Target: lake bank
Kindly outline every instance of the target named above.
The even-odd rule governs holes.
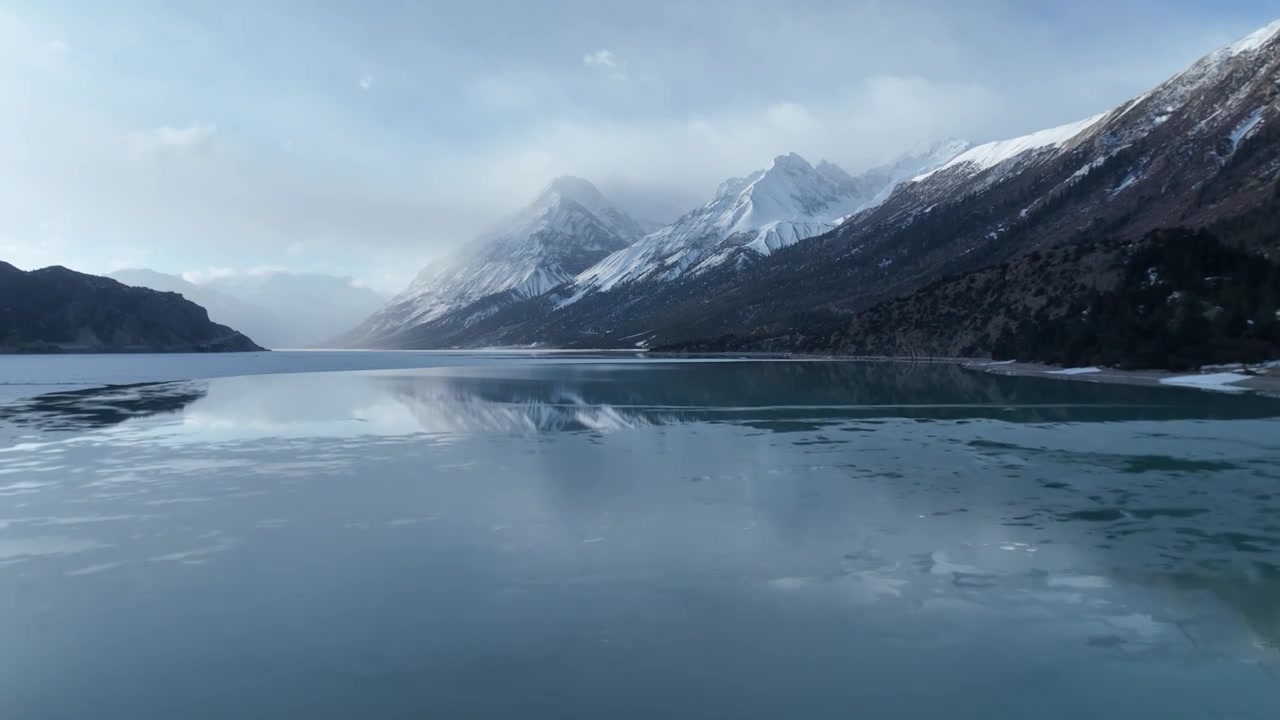
[[[1250,366],[1250,373],[1246,373],[1243,365],[1217,366],[1194,372],[1179,373],[1161,370],[1124,370],[1113,368],[1064,368],[1036,363],[1027,363],[976,358],[866,356],[816,355],[785,353],[729,353],[707,354],[697,356],[673,353],[649,354],[656,358],[722,357],[749,360],[784,360],[807,361],[935,363],[960,365],[963,369],[1002,375],[1125,385],[1179,387],[1225,392],[1257,392],[1280,397],[1280,363],[1274,362],[1259,366]]]
[[[504,364],[521,357],[551,359],[560,362],[580,362],[593,358],[631,361],[676,362],[692,360],[766,362],[892,362],[908,364],[946,364],[996,374],[1152,386],[1187,386],[1229,391],[1253,391],[1280,396],[1280,366],[1272,365],[1269,376],[1246,376],[1226,368],[1214,368],[1206,374],[1180,374],[1157,371],[1125,371],[1093,368],[1065,369],[1028,363],[998,363],[985,359],[863,356],[831,356],[778,353],[725,353],[697,355],[619,351],[557,351],[525,350],[445,351],[352,351],[286,350],[258,353],[210,354],[55,355],[43,356],[19,355],[0,356],[0,404],[53,392],[67,392],[105,387],[250,375],[282,375],[300,373],[439,368],[463,364]]]
[[[1213,368],[1197,373],[1177,373],[1159,370],[1125,370],[1093,367],[1079,368],[1063,368],[1034,363],[981,360],[962,360],[956,362],[966,369],[1000,375],[1029,377],[1097,383],[1149,386],[1181,387],[1222,392],[1256,392],[1272,395],[1280,395],[1280,368],[1273,364],[1262,374],[1245,374],[1239,366]]]

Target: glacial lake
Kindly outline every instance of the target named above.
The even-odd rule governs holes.
[[[452,355],[428,368],[219,378],[48,394],[0,404],[0,719],[397,718],[877,718],[1260,718],[1280,718],[1280,400],[1257,396],[985,375],[946,365],[815,362],[669,362],[615,357]]]

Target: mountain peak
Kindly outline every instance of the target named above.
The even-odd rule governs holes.
[[[576,277],[575,283],[580,292],[565,303],[573,304],[589,289],[605,291],[640,280],[669,281],[688,273],[699,273],[721,265],[735,265],[832,230],[844,218],[871,203],[890,179],[860,181],[825,159],[816,168],[795,152],[777,156],[767,168],[722,183],[711,201],[618,252]]]
[[[564,192],[582,191],[583,192],[598,192],[593,184],[589,181],[573,175],[565,174],[555,178],[548,183],[547,190],[554,190]]]
[[[516,215],[501,231],[506,234],[521,234],[521,228],[537,222],[536,218],[546,218],[565,209],[564,203],[569,202],[579,206],[619,235],[631,239],[637,238],[643,234],[633,220],[616,209],[590,181],[571,175],[563,175],[551,181],[537,196],[531,206]]]
[[[760,203],[781,204],[775,211],[782,213],[778,219],[782,219],[798,208],[791,206],[797,202],[805,206],[807,200],[823,198],[821,202],[826,203],[840,193],[840,186],[849,180],[848,175],[830,163],[824,162],[815,167],[797,153],[793,152],[777,156],[767,168],[757,172],[746,178],[739,193],[744,198],[748,198],[761,210]],[[805,212],[798,213],[802,215],[811,211],[811,207]]]
[[[568,202],[577,205],[613,232],[630,242],[644,234],[633,220],[613,206],[591,181],[570,175],[563,175],[554,179],[540,192],[531,205],[511,218],[499,233],[511,236],[523,236],[532,226],[561,214],[567,209],[563,203]]]
[[[813,166],[801,156],[795,152],[791,152],[786,154],[777,156],[771,164],[770,169],[777,168],[784,168],[804,170],[814,170]]]
[[[508,218],[503,224],[424,268],[410,285],[362,325],[338,340],[345,345],[363,346],[383,344],[436,342],[514,302],[545,294],[616,251],[625,248],[644,234],[635,221],[612,206],[590,181],[566,174],[552,180],[536,197],[533,203]]]
[[[1228,55],[1233,56],[1262,49],[1280,34],[1280,20],[1277,20],[1241,39],[1224,49]]]
[[[561,200],[570,200],[578,203],[589,209],[602,204],[607,205],[607,202],[597,188],[590,181],[571,175],[562,175],[552,180],[538,195],[534,203],[538,206],[555,203]]]

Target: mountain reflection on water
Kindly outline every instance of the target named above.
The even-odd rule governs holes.
[[[89,389],[49,393],[0,405],[0,422],[43,431],[70,431],[111,426],[136,418],[159,414],[176,413],[206,395],[202,383],[182,382],[123,385],[99,389]]]
[[[482,367],[228,379],[105,393],[32,402],[33,415],[8,409],[5,420],[38,438],[0,450],[0,717],[91,718],[106,706],[130,718],[301,717],[849,717],[851,708],[877,718],[953,717],[1272,717],[1280,693],[1280,402],[1262,397],[989,376],[940,365],[801,363],[513,362]]]
[[[828,421],[853,418],[992,419],[1021,423],[1267,417],[1280,416],[1280,401],[1262,396],[1235,397],[1171,392],[1168,388],[1045,381],[1037,378],[994,376],[947,364],[803,362],[712,363],[632,365],[479,367],[460,370],[444,378],[439,375],[393,376],[383,379],[390,391],[424,418],[423,428],[430,431],[442,414],[454,409],[461,415],[496,413],[503,417],[489,429],[594,430],[650,424],[708,421],[738,422],[779,431],[812,429]],[[479,405],[491,406],[489,412],[476,410]],[[486,427],[481,418],[474,429]]]
[[[992,419],[1018,423],[1261,418],[1280,416],[1280,400],[1255,395],[1237,396],[1166,388],[1066,382],[992,375],[943,364],[810,362],[607,363],[593,364],[548,362],[404,371],[232,378],[217,381],[216,397],[191,409],[193,416],[227,426],[240,422],[248,427],[361,419],[391,398],[406,407],[426,433],[476,433],[598,431],[692,422],[730,422],[777,431],[804,431],[851,418]],[[208,380],[53,393],[0,407],[0,422],[56,431],[86,430],[163,414],[166,422],[180,423],[181,411],[207,397]],[[390,432],[409,432],[411,428],[402,423]]]

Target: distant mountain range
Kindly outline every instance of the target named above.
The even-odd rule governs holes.
[[[964,141],[952,140],[932,146],[919,155],[905,155],[889,166],[873,169],[855,178],[825,160],[814,167],[794,153],[776,158],[769,167],[744,178],[733,178],[722,184],[713,200],[662,229],[656,231],[574,278],[572,285],[575,295],[613,289],[625,284],[648,281],[669,282],[691,274],[695,276],[722,266],[737,267],[836,228],[845,218],[881,203],[900,182],[941,165],[969,147]]]
[[[178,294],[128,286],[112,279],[75,272],[58,266],[27,272],[0,261],[0,352],[205,352],[254,351],[263,349],[242,333],[211,321],[205,309]]]
[[[356,346],[433,348],[514,345],[790,350],[858,352],[990,354],[999,340],[1033,324],[1026,312],[1041,312],[1039,324],[1060,322],[1088,293],[1116,290],[1092,285],[1087,278],[1107,276],[1113,284],[1128,282],[1129,273],[1100,273],[1090,263],[1136,261],[1141,252],[1113,253],[1118,244],[1192,243],[1189,250],[1159,257],[1207,257],[1204,242],[1237,249],[1265,263],[1280,250],[1280,22],[1203,58],[1159,87],[1108,112],[1060,127],[977,147],[950,140],[854,178],[828,162],[813,166],[794,154],[782,156],[760,172],[724,183],[711,201],[667,226],[645,234],[583,180],[561,179],[501,231],[478,238],[443,265],[427,269],[412,286],[342,341]],[[1079,281],[1050,287],[1021,282],[1034,301],[1001,292],[978,297],[955,292],[953,283],[994,267],[1035,268],[1031,253],[1056,258],[1055,276]],[[1223,308],[1220,294],[1203,289],[1199,311],[1182,313],[1249,315],[1248,334],[1266,334],[1258,320],[1273,300],[1265,284],[1238,278],[1253,296],[1238,308]],[[966,315],[986,322],[955,327],[922,326],[928,294],[945,286]],[[1168,333],[1175,319],[1150,319],[1153,333]],[[1249,347],[1271,347],[1255,336]],[[911,336],[910,348],[892,339]],[[1160,228],[1187,230],[1153,235]]]
[[[594,303],[621,287],[658,289],[662,286],[717,271],[736,271],[791,245],[833,230],[847,217],[883,202],[898,183],[937,167],[969,147],[961,140],[938,143],[855,177],[825,160],[815,167],[796,154],[780,156],[766,169],[724,182],[712,200],[673,223],[645,235],[640,225],[610,204],[589,181],[567,176],[555,180],[526,208],[494,231],[478,238],[448,258],[423,270],[413,284],[357,329],[338,339],[338,344],[362,347],[442,347],[509,342],[502,332],[494,333],[493,317],[508,321],[512,312],[535,306],[557,313],[587,297]],[[541,335],[531,326],[505,328],[528,339],[521,342],[558,344],[557,335]]]
[[[299,348],[316,346],[360,322],[385,302],[384,298],[368,288],[356,286],[350,278],[319,274],[272,272],[219,277],[200,284],[187,281],[183,278],[146,269],[130,269],[110,273],[109,277],[129,285],[177,293],[206,308],[214,320],[242,330],[256,341],[273,348]]]
[[[1134,367],[1191,367],[1211,361],[1280,358],[1280,26],[1278,22],[1203,58],[1151,91],[1097,116],[1024,136],[974,147],[955,139],[921,147],[882,167],[853,175],[826,161],[813,165],[794,153],[780,156],[758,172],[725,181],[709,201],[665,227],[636,221],[617,209],[588,181],[568,176],[555,179],[523,210],[419,273],[409,287],[388,302],[344,277],[284,273],[242,274],[199,284],[141,269],[113,274],[128,284],[179,293],[209,310],[209,316],[272,347],[327,346],[386,348],[529,346],[999,357]],[[246,347],[252,343],[175,295],[127,293],[121,285],[55,267],[29,274],[4,265],[8,348]],[[58,312],[16,294],[23,287]]]

